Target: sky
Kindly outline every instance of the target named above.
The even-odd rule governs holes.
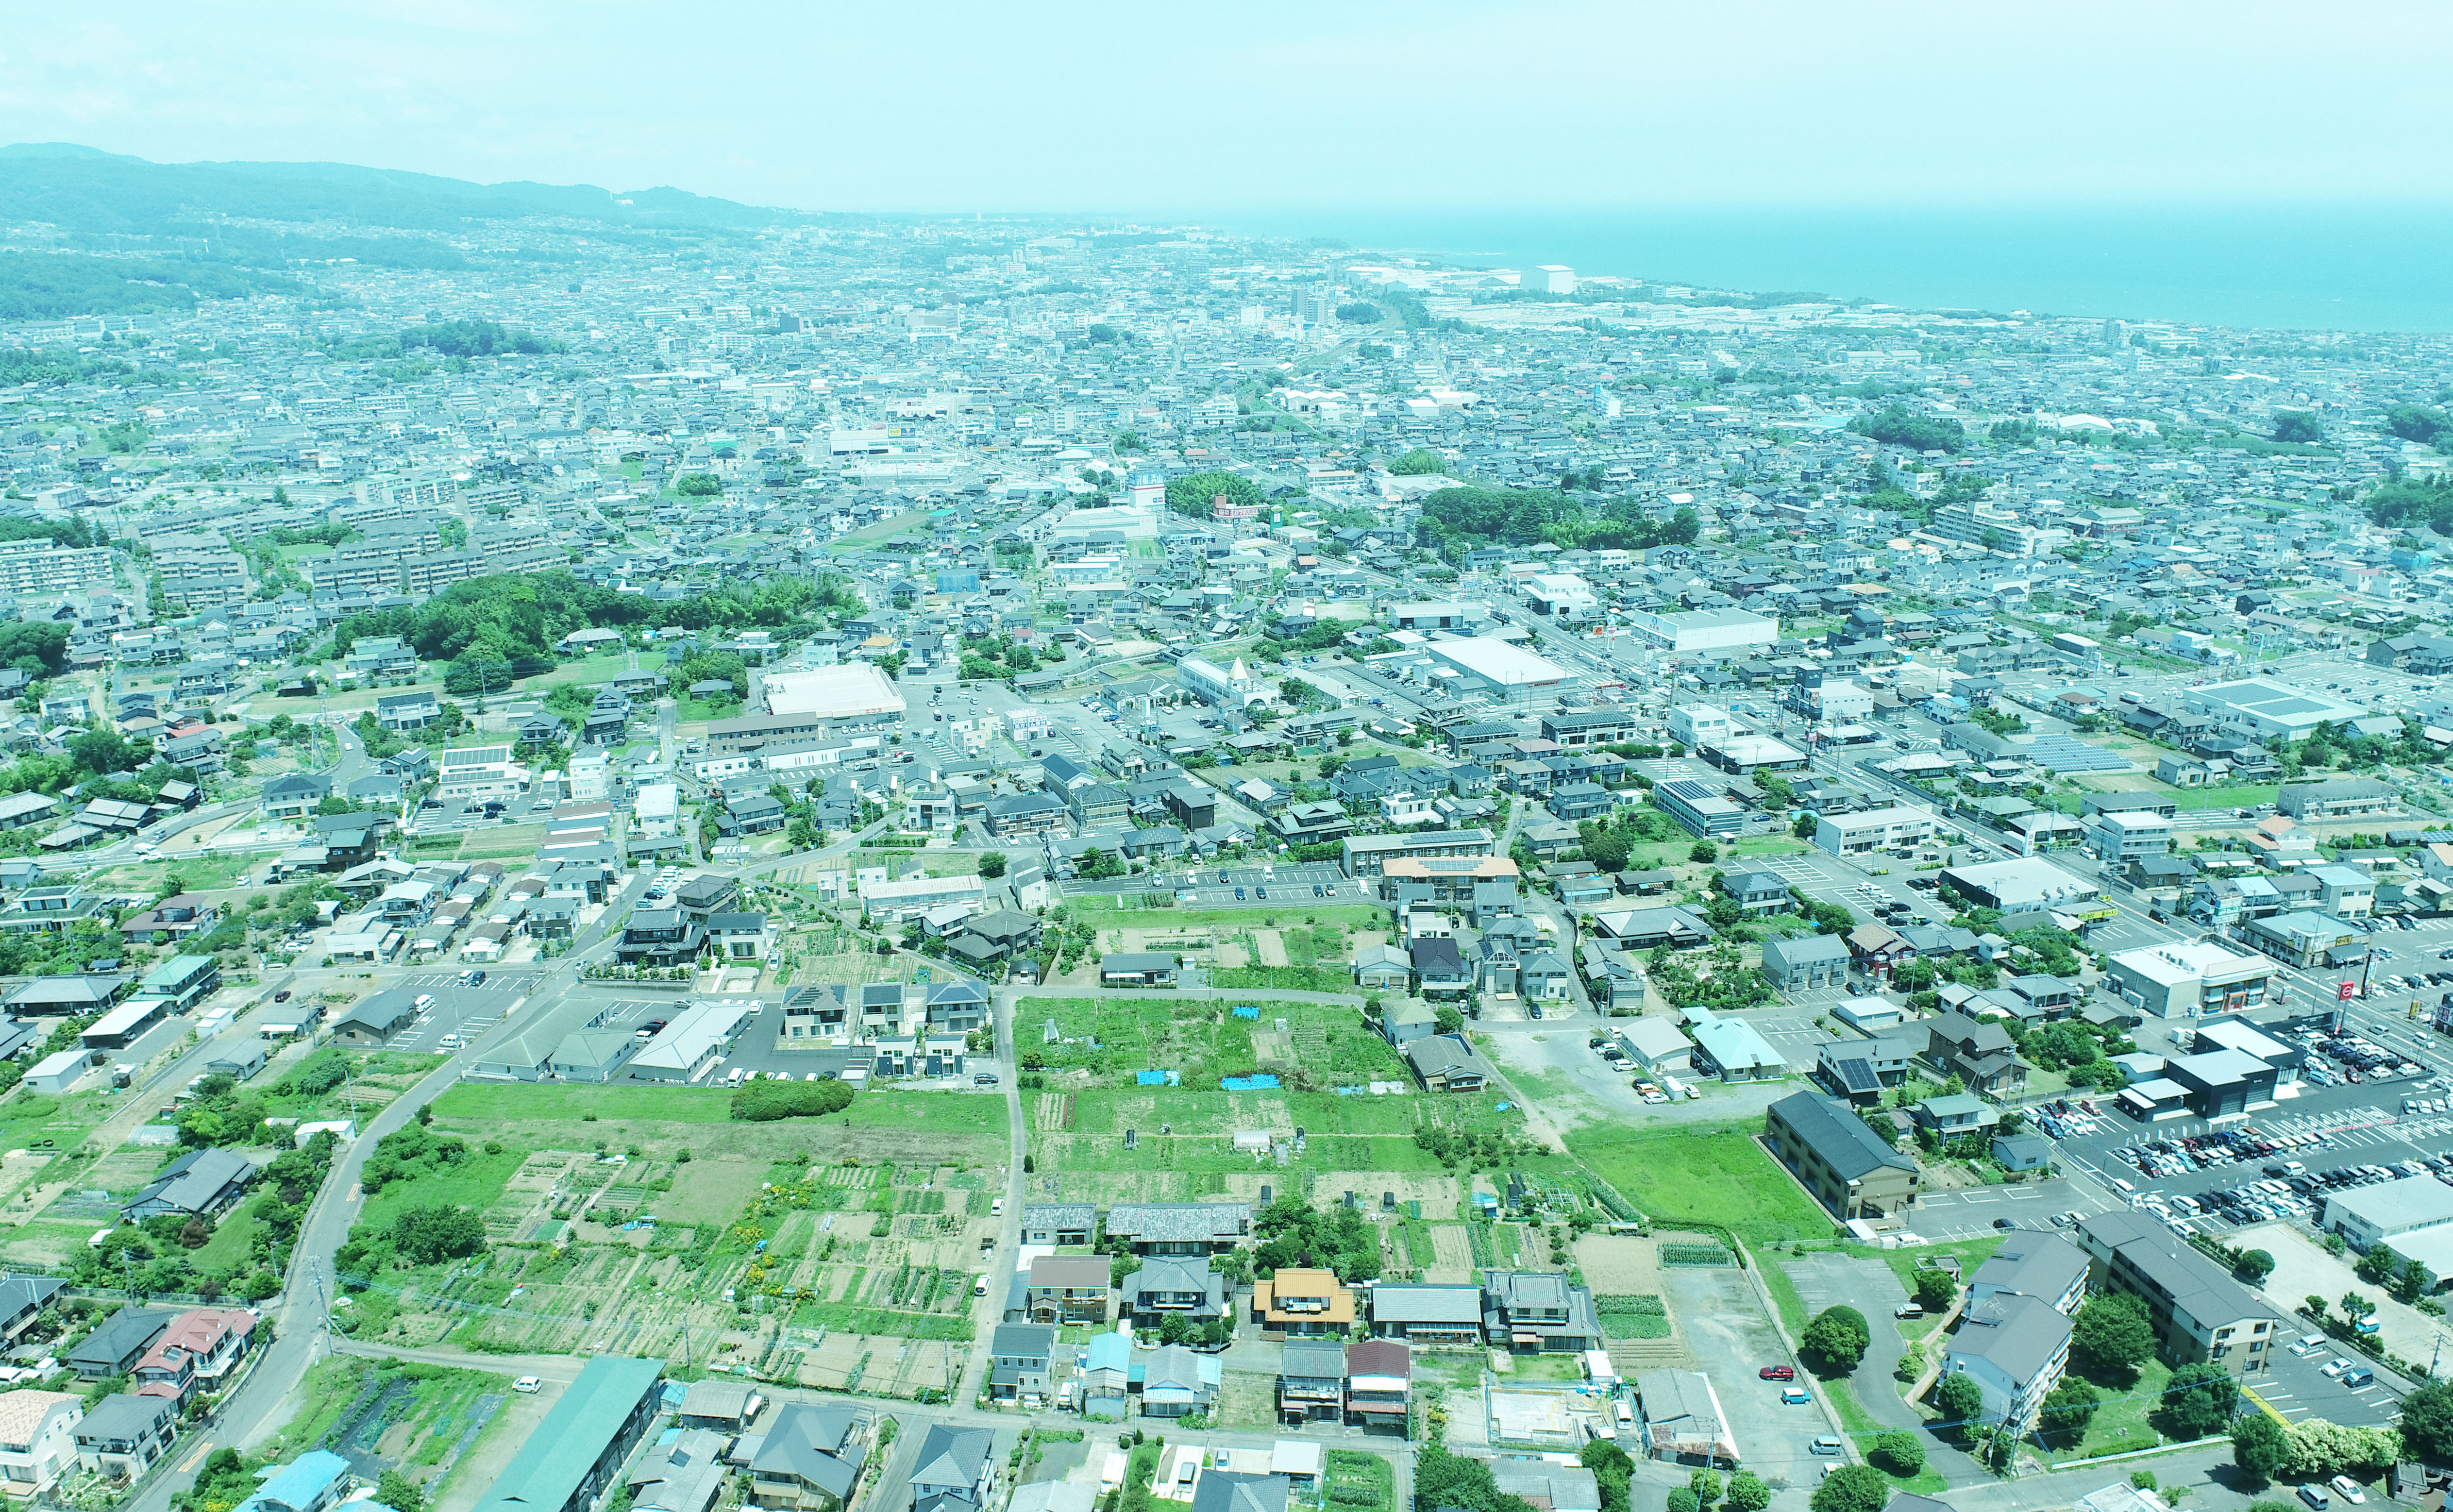
[[[1266,0],[1203,4],[646,4],[631,0],[333,0],[322,5],[123,0],[109,6],[16,7],[0,40],[0,141],[69,141],[157,160],[331,160],[474,179],[590,183],[618,191],[662,185],[806,210],[1092,212],[1147,217],[1365,210],[2068,205],[2424,203],[2453,201],[2453,6],[2380,0],[2065,3],[2044,6],[1722,0],[1714,4]]]

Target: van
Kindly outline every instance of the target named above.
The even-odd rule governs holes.
[[[971,1294],[975,1297],[985,1297],[987,1293],[989,1277],[984,1273],[976,1278]]]
[[[1613,1403],[1615,1421],[1618,1426],[1623,1429],[1631,1428],[1633,1424],[1633,1416],[1629,1404],[1623,1399]]]
[[[516,1380],[513,1384],[513,1389],[517,1392],[525,1394],[535,1394],[541,1390],[541,1378],[534,1376],[524,1376]]]
[[[2298,1497],[2308,1506],[2321,1512],[2329,1506],[2329,1498],[2324,1490],[2313,1484],[2303,1484],[2297,1488]]]
[[[421,1014],[430,1011],[436,1005],[436,998],[430,994],[422,994],[414,1000],[413,1006],[414,1010]]]
[[[2373,1383],[2375,1379],[2373,1371],[2365,1366],[2359,1366],[2343,1372],[2340,1379],[2343,1385],[2354,1390],[2362,1388]]]
[[[727,1083],[728,1087],[736,1088],[741,1085],[747,1073],[747,1067],[734,1067],[729,1071]]]
[[[1823,1456],[1837,1456],[1843,1453],[1843,1444],[1841,1440],[1833,1435],[1815,1438],[1810,1444],[1810,1449],[1813,1454]]]

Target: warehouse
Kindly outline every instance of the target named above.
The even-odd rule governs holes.
[[[682,1010],[628,1064],[626,1080],[645,1082],[688,1083],[696,1081],[728,1049],[742,1026],[761,1006],[753,999],[725,999],[692,1003]]]
[[[768,713],[778,718],[799,717],[825,728],[868,727],[902,720],[907,708],[906,700],[879,667],[867,662],[850,662],[829,667],[762,673],[760,681]]]
[[[2004,931],[2044,923],[2053,911],[2093,911],[2100,903],[2100,894],[2092,884],[2041,858],[2020,858],[1994,863],[1944,868],[1942,875],[1948,884],[1978,904],[1999,909],[2004,916]]]
[[[1480,693],[1505,705],[1517,706],[1549,699],[1566,681],[1567,673],[1554,664],[1505,640],[1480,637],[1429,642],[1424,648],[1437,665],[1431,674],[1434,685],[1459,694]]]
[[[661,1361],[600,1356],[589,1360],[477,1504],[477,1512],[583,1512],[605,1490],[655,1421],[661,1400]]]

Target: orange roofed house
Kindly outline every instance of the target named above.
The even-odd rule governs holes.
[[[133,1368],[137,1394],[170,1398],[183,1403],[195,1392],[217,1389],[232,1366],[244,1357],[258,1321],[255,1315],[244,1309],[197,1309],[179,1314]]]
[[[1327,1269],[1286,1268],[1278,1270],[1272,1278],[1255,1281],[1252,1297],[1252,1321],[1262,1328],[1265,1338],[1345,1336],[1356,1320],[1355,1295]]]

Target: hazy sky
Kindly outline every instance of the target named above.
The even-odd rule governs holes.
[[[0,39],[0,140],[69,140],[155,159],[326,159],[474,178],[586,182],[619,190],[665,184],[766,204],[856,209],[1095,209],[1125,213],[1586,207],[2447,199],[2453,8],[2440,3],[1903,3],[1337,4],[645,4],[628,0],[385,0],[288,5],[121,2],[15,8]]]

